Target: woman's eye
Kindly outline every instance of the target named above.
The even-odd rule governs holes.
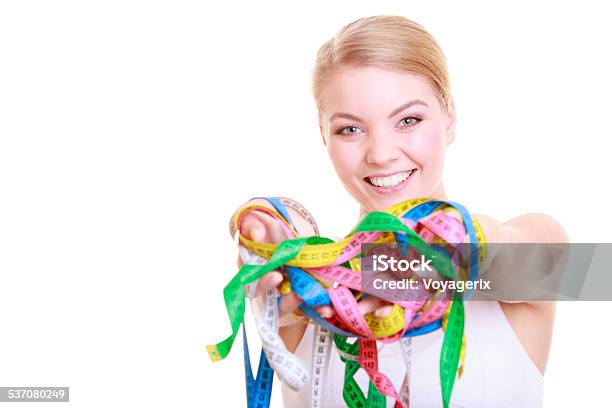
[[[400,121],[400,125],[401,124],[405,123],[405,126],[413,126],[419,123],[422,119],[418,117],[405,117]]]
[[[345,127],[340,129],[336,131],[336,134],[351,135],[357,134],[360,130],[358,127],[354,126],[347,126]]]

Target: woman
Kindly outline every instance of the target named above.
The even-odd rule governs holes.
[[[381,211],[399,202],[420,197],[447,199],[442,179],[446,148],[455,138],[456,113],[450,87],[445,58],[435,39],[418,24],[399,16],[377,16],[358,20],[344,27],[318,51],[313,77],[313,88],[322,140],[342,184],[360,205],[359,218],[372,211]],[[517,302],[475,301],[466,303],[466,367],[461,379],[456,381],[450,406],[489,407],[536,407],[542,404],[543,380],[552,334],[555,302]],[[442,333],[438,331],[413,339],[410,381],[410,398],[412,407],[442,407],[438,372]],[[547,215],[533,213],[519,216],[503,223],[485,215],[475,214],[489,242],[505,243],[532,242],[567,242],[567,236],[557,221]],[[280,308],[284,318],[280,333],[287,347],[309,364],[311,357],[313,328],[291,314],[302,301],[290,292],[281,299]],[[252,213],[245,216],[241,226],[242,234],[256,241],[278,243],[286,238],[276,223],[264,213]],[[342,396],[343,366],[337,355],[332,354],[323,406],[345,406]],[[388,344],[379,351],[379,367],[398,387],[405,373],[398,344]],[[296,392],[283,385],[283,397],[286,407],[308,406],[309,386]],[[363,314],[373,311],[384,316],[391,307],[380,300],[369,298],[359,303]],[[260,280],[257,294],[280,284],[283,276],[278,272],[271,272]],[[289,210],[303,236],[315,234],[312,227],[296,212]],[[363,390],[367,389],[368,377],[360,370],[355,377]],[[328,306],[317,309],[324,318],[334,313]],[[270,205],[262,200],[254,200],[263,205]]]

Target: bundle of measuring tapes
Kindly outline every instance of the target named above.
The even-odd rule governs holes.
[[[211,361],[219,361],[228,355],[239,329],[243,325],[247,296],[250,300],[256,328],[263,345],[257,374],[253,378],[246,334],[243,327],[244,352],[248,408],[269,407],[274,371],[291,389],[298,390],[309,380],[311,384],[311,407],[322,407],[323,390],[332,345],[336,347],[345,368],[343,397],[348,407],[385,407],[387,397],[395,399],[395,407],[409,407],[409,383],[407,374],[398,392],[386,375],[378,370],[377,340],[384,343],[399,342],[408,373],[410,361],[410,339],[439,329],[444,330],[439,369],[443,405],[448,407],[456,376],[462,374],[465,354],[464,319],[464,299],[472,293],[454,291],[450,297],[438,297],[436,292],[426,299],[392,301],[392,311],[386,316],[377,316],[374,312],[362,316],[357,306],[358,299],[369,294],[362,293],[361,252],[365,244],[396,244],[428,259],[441,276],[452,281],[466,280],[475,281],[487,258],[487,248],[482,228],[463,206],[455,202],[428,198],[407,200],[383,211],[366,214],[354,229],[340,243],[320,236],[312,215],[295,201],[282,197],[266,198],[273,208],[252,204],[242,207],[230,220],[230,233],[238,236],[240,255],[244,264],[223,290],[223,294],[233,333],[219,344],[207,346]],[[285,277],[280,293],[292,291],[304,300],[299,309],[315,326],[312,367],[308,368],[298,357],[288,351],[278,333],[279,319],[277,292],[273,289],[265,293],[263,312],[253,305],[254,293],[259,278],[273,270],[281,271]],[[287,239],[277,245],[252,241],[240,234],[240,220],[249,211],[259,211],[274,217],[286,233]],[[294,209],[313,226],[316,235],[308,237],[300,236],[288,212],[287,207]],[[371,380],[366,395],[352,376],[360,369],[365,370]],[[324,305],[333,306],[334,314],[329,318],[322,318],[314,309]],[[468,243],[466,252],[455,250],[458,245]],[[465,258],[457,262],[450,260],[458,255]]]

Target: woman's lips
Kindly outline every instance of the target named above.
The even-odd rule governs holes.
[[[417,169],[413,169],[408,172],[408,175],[406,179],[393,186],[378,186],[374,185],[369,177],[364,178],[364,182],[371,188],[376,192],[382,194],[389,194],[394,193],[401,190],[406,187],[414,176]]]

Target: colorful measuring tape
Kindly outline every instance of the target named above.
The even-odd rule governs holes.
[[[339,243],[319,236],[314,219],[301,205],[287,198],[265,198],[275,209],[255,204],[243,206],[230,221],[230,234],[238,233],[240,252],[244,265],[224,289],[224,297],[233,333],[219,344],[207,346],[211,360],[218,361],[228,355],[238,330],[243,323],[245,308],[245,284],[250,299],[256,326],[263,345],[257,377],[253,379],[245,334],[244,339],[248,407],[265,407],[269,405],[274,370],[293,389],[300,389],[308,379],[305,364],[287,350],[278,333],[278,308],[273,289],[266,293],[263,313],[258,312],[252,302],[255,287],[259,278],[272,270],[282,270],[291,290],[304,300],[299,310],[316,324],[311,381],[311,406],[321,407],[322,393],[332,339],[345,365],[344,399],[349,407],[384,407],[387,397],[393,397],[396,407],[409,405],[408,374],[410,363],[410,337],[428,333],[441,327],[444,331],[440,362],[440,376],[443,405],[448,407],[456,375],[463,372],[465,351],[463,294],[455,291],[451,300],[440,298],[436,292],[429,300],[393,301],[392,312],[383,318],[371,313],[363,315],[359,312],[357,299],[367,294],[362,293],[360,267],[361,245],[368,243],[397,243],[409,255],[420,254],[426,257],[440,275],[450,280],[466,279],[475,280],[487,257],[486,241],[481,227],[460,204],[450,201],[422,198],[400,203],[384,211],[368,213],[346,238]],[[240,219],[249,211],[260,211],[275,218],[289,238],[277,245],[252,241],[239,234]],[[400,341],[407,372],[398,394],[389,378],[378,370],[376,341],[387,343]],[[285,207],[293,208],[313,226],[318,236],[300,237]],[[370,379],[367,398],[352,377],[359,368],[364,368]],[[322,318],[314,308],[323,305],[332,305],[336,313],[330,318]],[[458,250],[467,238],[469,252]],[[353,344],[348,341],[349,336],[358,338]]]

